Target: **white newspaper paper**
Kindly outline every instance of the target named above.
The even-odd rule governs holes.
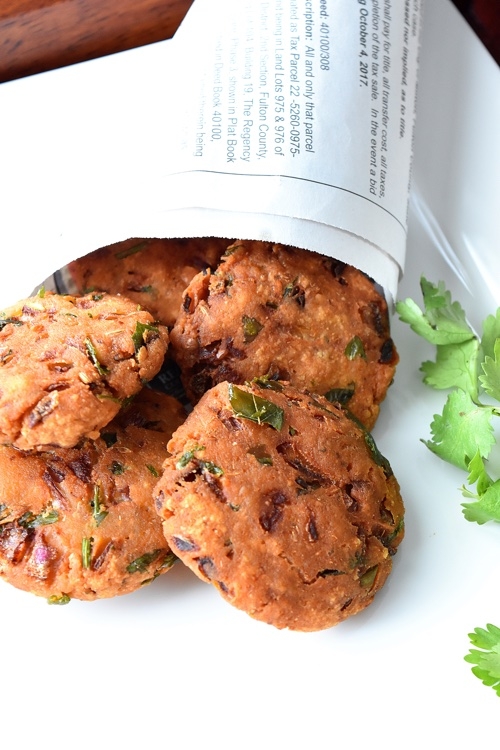
[[[1,161],[7,178],[0,186],[3,239],[9,254],[33,255],[24,273],[28,291],[72,260],[102,246],[131,237],[215,236],[276,241],[325,253],[361,268],[385,288],[389,300],[395,297],[404,262],[422,0],[195,0],[173,40],[0,86],[0,104],[6,114],[2,124]],[[25,222],[19,223],[19,206],[29,207]],[[25,117],[27,99],[30,103],[30,117]]]
[[[236,3],[231,0],[197,0],[174,38],[179,63],[174,78],[175,91],[174,138],[177,147],[170,155],[171,173],[166,180],[170,226],[183,235],[206,233],[277,241],[328,254],[359,267],[380,282],[393,298],[404,264],[420,23],[420,0],[343,0],[248,0]]]

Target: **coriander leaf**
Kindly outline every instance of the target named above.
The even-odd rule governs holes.
[[[494,482],[481,493],[476,495],[477,499],[474,503],[462,503],[463,513],[467,521],[475,522],[481,525],[489,521],[500,522],[500,479]]]
[[[468,394],[461,390],[457,390],[450,393],[445,404],[442,415],[435,415],[431,427],[433,439],[429,441],[423,441],[429,449],[441,458],[467,471],[471,459],[479,452],[483,458],[487,458],[495,441],[491,424],[491,419],[495,411],[493,407],[479,406],[474,403]]]
[[[146,334],[151,331],[157,334],[159,330],[157,326],[151,324],[143,323],[137,320],[135,330],[132,336],[135,351],[136,355],[140,349],[147,341]]]
[[[260,464],[264,465],[273,466],[273,461],[272,456],[268,453],[266,448],[264,444],[260,444],[250,448],[247,452],[251,455],[253,455]]]
[[[476,484],[477,494],[469,493],[464,490],[462,494],[466,496],[473,497],[483,494],[492,483],[491,479],[488,475],[485,468],[485,464],[479,452],[479,450],[469,464],[468,469],[469,473],[468,480],[468,484],[471,485]]]
[[[201,451],[205,449],[205,446],[201,445],[196,445],[191,449],[182,454],[176,464],[176,468],[179,469],[185,468],[193,459],[195,452]]]
[[[500,337],[500,308],[498,308],[496,314],[497,315],[489,315],[484,321],[481,342],[481,347],[483,355],[483,358],[490,357],[494,358],[495,343]]]
[[[500,339],[497,339],[494,346],[493,357],[486,355],[482,365],[483,373],[485,374],[479,376],[479,380],[485,392],[498,401],[500,401]]]
[[[242,320],[244,339],[244,343],[251,343],[262,329],[263,325],[255,318],[243,315]]]
[[[359,336],[356,335],[349,341],[344,351],[345,356],[350,360],[353,360],[357,357],[367,360],[366,354],[363,343]]]
[[[396,309],[401,320],[409,324],[416,333],[431,343],[438,345],[460,343],[474,338],[474,333],[467,323],[463,309],[458,302],[452,302],[450,293],[445,289],[443,282],[438,282],[437,286],[429,282],[422,276],[421,285],[424,301],[424,311],[410,298],[396,303]]]
[[[200,468],[215,476],[219,477],[224,475],[223,469],[211,461],[200,460],[199,462]]]
[[[475,628],[473,633],[469,633],[470,644],[478,648],[471,649],[464,659],[467,662],[474,665],[471,670],[475,676],[482,681],[484,685],[492,687],[497,695],[500,697],[500,628],[488,623],[485,628]]]
[[[459,344],[450,344],[437,346],[436,362],[428,361],[423,363],[420,369],[424,374],[424,383],[436,389],[446,389],[456,387],[460,388],[469,394],[474,401],[478,398],[477,373],[479,349],[479,343],[476,337]]]

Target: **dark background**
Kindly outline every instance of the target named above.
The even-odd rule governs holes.
[[[500,0],[453,0],[454,4],[466,19],[485,45],[498,64],[500,64]]]

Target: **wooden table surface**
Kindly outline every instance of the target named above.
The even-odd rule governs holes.
[[[189,0],[0,0],[0,82],[2,82],[143,45],[172,37],[193,1]],[[454,0],[455,4],[484,42],[494,57],[500,62],[499,33],[499,0]]]
[[[172,37],[194,0],[0,0],[0,83],[10,80],[132,48]]]

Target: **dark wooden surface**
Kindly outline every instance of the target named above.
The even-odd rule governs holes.
[[[0,82],[10,80],[113,53],[169,38],[173,35],[194,0],[0,0]],[[454,0],[457,7],[480,37],[495,59],[500,63],[500,0]]]
[[[14,79],[140,46],[172,37],[190,6],[193,0],[0,0],[0,82]]]

